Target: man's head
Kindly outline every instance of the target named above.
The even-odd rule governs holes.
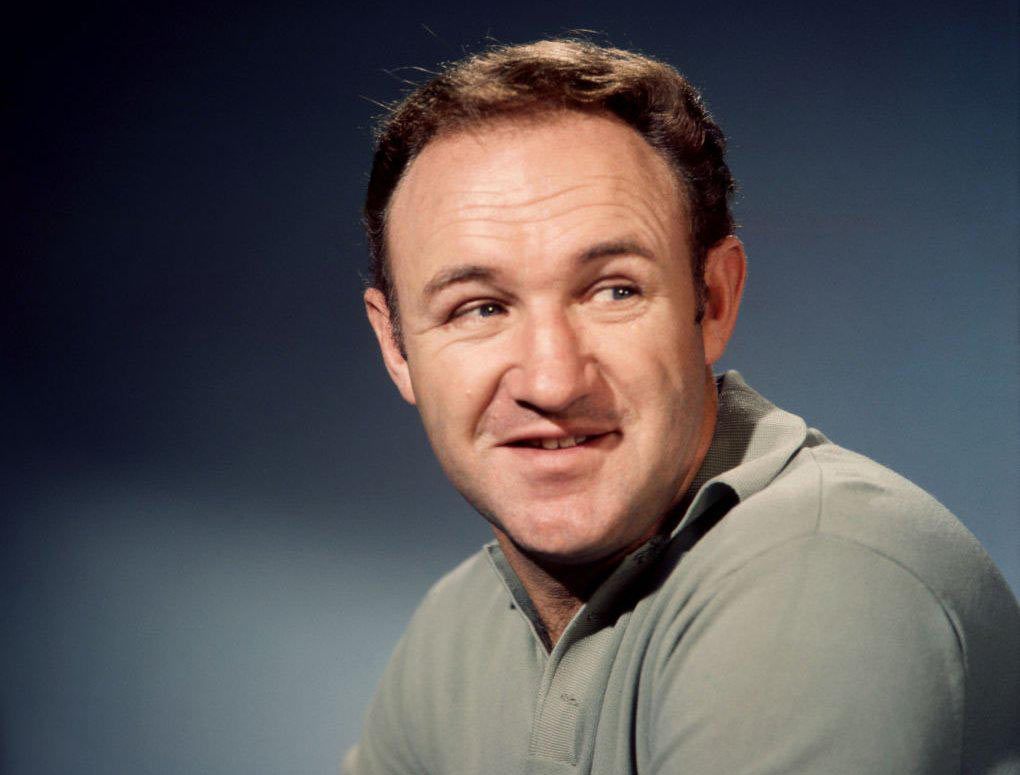
[[[736,318],[744,270],[743,248],[731,234],[726,194],[732,185],[721,158],[722,137],[701,109],[694,92],[673,73],[674,109],[681,102],[700,116],[699,128],[688,132],[713,149],[693,170],[725,177],[714,189],[656,146],[617,111],[547,95],[514,111],[509,101],[483,114],[454,113],[455,121],[421,130],[424,138],[396,152],[383,133],[367,209],[383,284],[366,290],[366,307],[390,373],[405,399],[417,405],[435,452],[452,482],[497,529],[497,534],[530,557],[554,563],[581,564],[609,559],[649,538],[689,485],[706,451],[714,428],[715,398],[709,365],[721,355]],[[522,48],[529,80],[555,79],[578,57],[621,63],[622,70],[666,68],[629,55],[570,43],[548,43]],[[436,108],[449,91],[433,82],[409,100]],[[526,88],[509,50],[500,51],[505,67],[483,66]],[[380,166],[399,156],[399,176],[383,196]],[[636,96],[607,99],[614,106],[657,103],[648,88]],[[575,88],[594,92],[599,71],[590,71]],[[403,341],[392,335],[398,304]],[[472,91],[485,92],[486,81],[475,73]],[[504,80],[496,80],[489,92],[502,94]],[[706,215],[694,216],[694,200],[702,203]],[[546,60],[547,77],[535,61],[540,54]]]
[[[521,117],[559,109],[610,113],[631,126],[669,163],[681,183],[680,191],[688,223],[692,271],[698,299],[696,314],[700,317],[704,291],[701,279],[706,251],[735,230],[729,202],[735,184],[724,159],[724,135],[707,112],[697,91],[670,65],[623,50],[572,40],[548,40],[526,45],[496,47],[453,64],[400,102],[381,124],[363,213],[370,253],[370,285],[382,291],[389,304],[393,334],[399,347],[403,347],[399,311],[386,238],[388,209],[395,190],[407,168],[434,137],[509,116]]]

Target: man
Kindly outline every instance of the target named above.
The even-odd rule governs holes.
[[[711,371],[734,327],[745,276],[745,251],[733,232],[723,137],[692,88],[671,67],[633,54],[574,41],[547,41],[527,46],[497,48],[455,64],[403,101],[382,126],[365,207],[375,275],[364,301],[387,368],[404,399],[416,405],[442,467],[465,498],[493,525],[496,541],[434,585],[396,649],[368,715],[363,740],[344,760],[347,773],[903,773],[1016,772],[1019,768],[1020,613],[1008,588],[974,538],[930,496],[881,466],[845,450],[752,391],[734,371],[716,379]]]

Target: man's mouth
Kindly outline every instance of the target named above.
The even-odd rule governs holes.
[[[588,436],[569,436],[558,438],[528,439],[519,442],[515,442],[510,446],[527,446],[549,450],[561,449],[578,446],[587,440]]]
[[[547,450],[565,449],[584,445],[600,438],[607,434],[584,435],[555,437],[545,437],[522,439],[508,443],[507,446],[516,447],[528,447]]]

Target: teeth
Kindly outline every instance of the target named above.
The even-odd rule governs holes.
[[[529,445],[535,448],[541,448],[547,450],[552,450],[568,448],[576,446],[587,440],[588,436],[572,436],[557,439],[551,438],[547,438],[539,440],[532,440],[528,441]]]

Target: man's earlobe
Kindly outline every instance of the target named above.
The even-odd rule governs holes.
[[[367,316],[375,334],[387,371],[403,397],[409,403],[416,405],[416,401],[406,359],[393,335],[391,313],[384,295],[378,288],[368,288],[364,294],[364,299]]]
[[[714,364],[723,354],[736,323],[746,275],[746,256],[742,242],[736,236],[730,235],[711,248],[706,255],[704,275],[706,289],[705,310],[701,325],[706,364]]]

